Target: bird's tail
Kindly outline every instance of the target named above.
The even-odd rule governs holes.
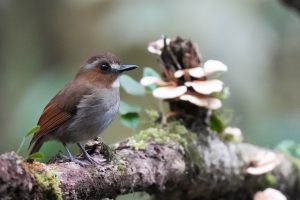
[[[44,141],[43,137],[42,137],[38,139],[32,143],[30,143],[29,150],[29,155],[33,154],[34,153],[38,152],[42,145],[43,145]]]

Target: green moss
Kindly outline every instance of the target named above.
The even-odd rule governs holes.
[[[151,127],[147,129],[141,131],[130,139],[130,143],[136,150],[145,149],[146,149],[147,145],[147,143],[151,140],[156,142],[160,144],[168,145],[174,142],[178,143],[180,145],[185,149],[187,149],[190,142],[191,142],[196,139],[196,135],[188,131],[184,126],[177,122],[171,122],[163,126],[159,126]]]
[[[150,109],[146,109],[145,111],[148,117],[149,117],[149,121],[152,123],[154,123],[158,121],[160,117],[160,113],[156,110]]]
[[[59,186],[60,186],[60,182],[57,176],[56,175],[55,171],[51,170],[52,171],[47,171],[43,170],[43,171],[33,169],[32,171],[31,169],[32,174],[35,176],[36,180],[40,187],[41,187],[47,191],[46,195],[48,200],[49,199],[62,200],[62,192]]]
[[[188,163],[190,163],[190,167],[196,172],[201,168],[202,161],[199,157],[197,146],[198,139],[196,134],[189,131],[183,125],[176,121],[170,122],[164,125],[157,124],[152,127],[142,130],[137,134],[130,138],[129,145],[133,146],[137,150],[142,150],[146,149],[149,141],[154,141],[159,144],[168,146],[177,150],[181,151],[185,157]]]
[[[211,129],[217,133],[221,134],[224,130],[231,122],[233,114],[231,110],[229,109],[218,109],[220,110],[213,111],[213,112],[210,118],[209,125]]]
[[[124,161],[122,160],[118,160],[118,162],[114,164],[116,165],[119,172],[125,173],[126,171],[126,166]]]
[[[269,187],[273,187],[277,185],[277,180],[275,176],[273,174],[269,173],[265,175],[265,181],[267,186]]]
[[[299,174],[299,162],[298,158],[288,155],[286,155],[286,157],[292,164],[292,172],[294,176],[295,174],[295,176]]]
[[[130,143],[132,143],[132,147],[133,146],[135,150],[141,150],[146,149],[146,142],[144,141],[137,141],[134,139],[133,141],[131,138]]]

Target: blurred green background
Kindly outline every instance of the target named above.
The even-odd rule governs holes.
[[[163,34],[172,37],[179,35],[198,43],[204,59],[217,59],[223,61],[230,69],[221,77],[230,88],[231,97],[225,101],[225,106],[234,110],[233,125],[240,127],[244,134],[246,141],[272,148],[283,139],[292,139],[298,142],[300,138],[300,94],[299,89],[300,61],[300,17],[295,13],[274,0],[250,0],[246,1],[232,0],[201,0],[193,1],[167,0],[163,1],[129,0],[110,1],[100,0],[62,0],[42,1],[0,0],[0,137],[0,153],[17,150],[24,135],[29,130],[34,127],[45,105],[74,75],[80,66],[90,56],[100,52],[109,51],[118,55],[124,63],[155,67],[159,71],[159,66],[154,56],[147,52],[146,47],[149,42],[159,38]],[[102,135],[105,143],[111,143],[132,135],[133,131],[122,126],[118,118]],[[139,104],[148,108],[157,108],[157,100],[129,96],[122,92],[122,99]],[[48,156],[56,154],[62,145],[52,142],[44,146],[42,150]],[[142,75],[142,69],[130,73],[137,81]],[[21,151],[21,155],[26,155],[29,138]]]

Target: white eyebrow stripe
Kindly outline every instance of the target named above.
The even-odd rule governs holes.
[[[100,61],[96,60],[91,63],[85,65],[85,68],[88,69],[89,69],[95,66],[95,65]]]
[[[117,70],[121,67],[119,66],[121,65],[117,64],[113,63],[115,64],[111,64],[111,68],[113,69],[117,69]]]

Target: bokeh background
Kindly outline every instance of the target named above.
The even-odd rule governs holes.
[[[126,63],[153,67],[159,71],[159,66],[154,56],[147,52],[146,48],[148,43],[158,38],[163,34],[172,37],[179,35],[198,43],[204,59],[217,59],[222,61],[230,68],[221,78],[230,87],[231,95],[224,105],[234,111],[233,125],[240,127],[247,142],[273,148],[282,140],[290,139],[300,142],[300,79],[300,17],[293,11],[282,5],[279,1],[269,0],[223,0],[202,0],[192,1],[170,0],[161,1],[131,0],[54,0],[50,1],[18,0],[0,0],[0,153],[17,150],[26,132],[34,127],[43,108],[47,103],[74,75],[80,66],[90,56],[100,52],[109,51],[115,53]],[[107,143],[112,143],[134,134],[132,130],[122,126],[118,118],[103,135],[103,140]],[[122,98],[148,108],[157,108],[157,101],[150,98],[129,96],[122,92]],[[61,149],[61,145],[52,142],[44,146],[42,150],[50,157]],[[142,69],[130,73],[137,81],[142,75]],[[29,138],[19,153],[26,155]]]

